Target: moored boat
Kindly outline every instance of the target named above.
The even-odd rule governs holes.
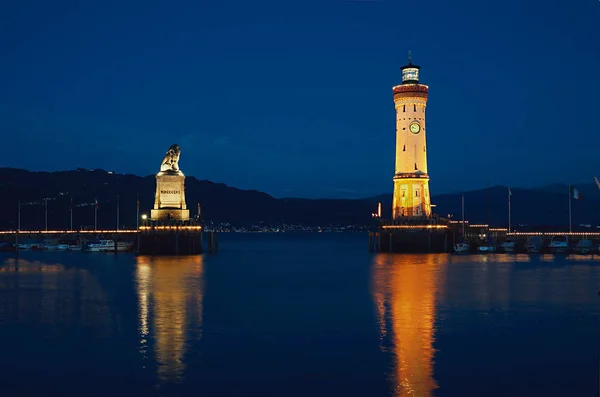
[[[483,253],[491,253],[496,251],[496,247],[492,244],[486,244],[479,246],[477,249],[478,252]]]
[[[69,249],[70,243],[69,245],[69,241],[60,241],[58,245],[57,244],[57,249],[61,251],[65,251]]]
[[[106,245],[106,240],[91,240],[93,241],[88,241],[85,245],[82,250],[90,252],[99,252],[104,250],[100,248],[104,245]]]
[[[466,242],[466,229],[465,224],[464,205],[465,207],[464,200],[464,193],[461,197],[462,215],[461,232],[462,230],[462,241],[454,245],[454,251],[457,253],[469,253],[471,249],[471,248],[470,244]]]
[[[117,242],[117,251],[122,252],[129,251],[133,250],[134,243],[132,242]]]
[[[500,244],[500,246],[501,250],[506,253],[514,253],[515,251],[515,241],[511,240],[507,240]]]
[[[133,249],[133,242],[117,242],[115,250],[115,244],[114,240],[100,240],[96,242],[90,242],[85,249],[86,251],[95,252],[109,252],[120,251],[118,252],[128,251]]]
[[[470,252],[471,247],[469,246],[471,245],[465,242],[461,242],[456,244],[455,243],[454,250],[456,253],[466,253]]]
[[[550,252],[556,254],[561,254],[568,253],[569,249],[568,241],[568,237],[565,235],[561,236],[553,236],[549,245]]]
[[[83,243],[80,241],[76,241],[74,242],[69,244],[68,249],[66,250],[73,251],[82,251],[83,249]]]
[[[43,240],[39,248],[39,249],[44,250],[49,250],[51,251],[58,250],[58,248],[61,243],[59,240],[55,239],[46,239],[48,240]]]

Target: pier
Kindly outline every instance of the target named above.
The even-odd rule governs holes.
[[[29,249],[40,250],[87,251],[86,246],[87,242],[103,240],[110,240],[115,243],[111,250],[106,249],[101,252],[123,252],[118,243],[130,243],[131,251],[137,254],[152,255],[194,255],[206,252],[210,254],[218,253],[218,232],[204,230],[202,225],[152,225],[150,226],[142,226],[138,229],[120,230],[32,230],[0,231],[0,242],[11,248],[4,250],[18,252]],[[58,248],[58,242],[64,242],[68,247]],[[24,244],[34,246],[26,249]]]
[[[579,241],[586,240],[591,241],[592,253],[600,253],[600,232],[570,232],[557,230],[553,231],[508,232],[508,228],[495,228],[485,224],[470,224],[466,221],[447,221],[437,224],[409,224],[386,220],[381,220],[376,230],[369,232],[369,252],[405,253],[454,253],[454,245],[463,240],[471,246],[471,252],[477,252],[478,247],[485,245],[495,247],[497,252],[504,252],[501,247],[504,242],[515,241],[514,253],[528,253],[527,246],[531,238],[539,238],[540,246],[540,253],[550,253],[549,245],[554,238],[566,238],[568,245],[568,252],[575,253]]]

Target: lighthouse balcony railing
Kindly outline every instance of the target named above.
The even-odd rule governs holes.
[[[394,179],[414,178],[429,178],[427,173],[417,172],[415,173],[401,173],[395,174]]]
[[[401,225],[412,226],[419,226],[442,225],[448,225],[448,220],[444,218],[440,218],[434,214],[431,218],[423,217],[407,217],[395,219],[379,219],[379,226],[397,226]]]

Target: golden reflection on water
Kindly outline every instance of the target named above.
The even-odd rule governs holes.
[[[0,300],[0,325],[21,324],[47,324],[54,327],[46,328],[47,332],[56,333],[60,332],[57,328],[77,324],[81,324],[94,333],[96,337],[106,337],[110,330],[110,311],[108,298],[96,279],[88,270],[76,267],[70,268],[58,263],[50,263],[23,259],[7,258],[0,264]],[[42,335],[47,337],[52,335]]]
[[[165,382],[181,380],[185,367],[185,355],[189,342],[196,341],[201,338],[202,317],[203,277],[203,265],[201,256],[185,257],[151,257],[137,256],[136,276],[139,305],[139,322],[140,352],[145,359],[149,358],[149,341],[152,340],[158,365],[157,374],[160,381]]]
[[[395,373],[396,397],[415,396],[423,397],[430,396],[438,386],[433,376],[433,369],[436,296],[440,280],[443,279],[443,265],[448,259],[446,255],[398,255],[380,254],[375,256],[372,269],[373,293],[379,319],[381,344],[391,337],[395,360]]]

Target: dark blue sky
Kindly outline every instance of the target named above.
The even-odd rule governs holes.
[[[421,81],[430,87],[427,121],[431,194],[484,187],[488,180],[493,184],[534,186],[546,183],[591,181],[592,176],[600,174],[600,118],[600,0],[538,0],[370,1],[312,0],[292,1],[36,1],[20,0],[0,5],[0,129],[4,149],[0,165],[41,170],[97,168],[144,175],[157,172],[161,158],[173,142],[182,146],[181,168],[188,175],[280,196],[315,197],[354,197],[391,192],[394,167],[395,120],[391,86],[400,83],[400,66],[406,63],[408,49],[413,50],[413,61],[421,66]]]

